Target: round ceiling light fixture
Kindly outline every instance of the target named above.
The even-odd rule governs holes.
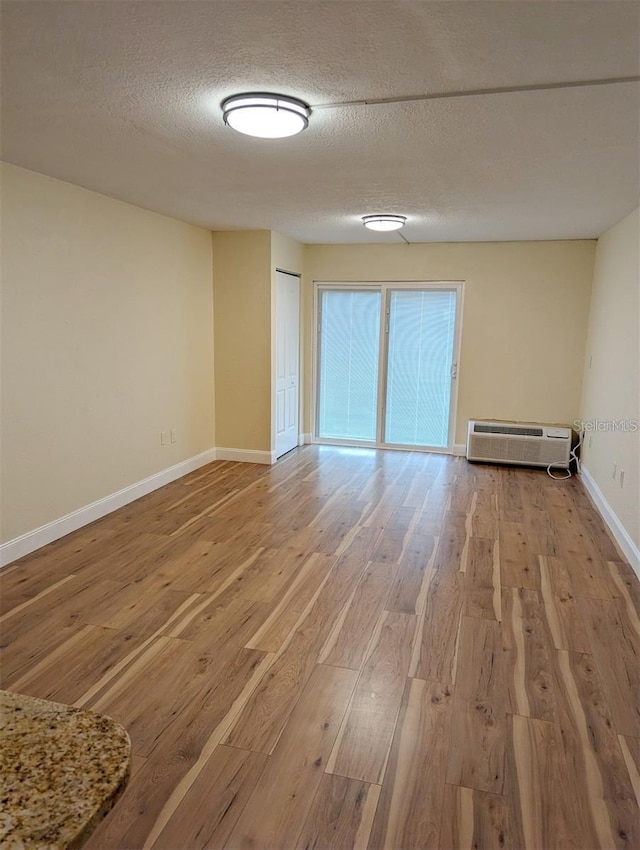
[[[372,215],[362,216],[364,226],[372,230],[385,232],[398,230],[403,227],[406,221],[406,216],[391,214],[376,214]]]
[[[311,109],[308,104],[296,98],[282,95],[266,93],[248,93],[227,97],[221,102],[224,122],[240,133],[262,138],[282,138],[292,136],[302,131],[308,126]]]

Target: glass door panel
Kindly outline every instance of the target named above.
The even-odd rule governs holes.
[[[320,438],[375,441],[377,433],[378,387],[380,339],[381,291],[363,290],[328,289],[319,291],[318,417],[318,434]]]
[[[456,291],[403,289],[389,291],[388,313],[388,345],[384,442],[393,444],[448,448],[454,348],[456,324]]]

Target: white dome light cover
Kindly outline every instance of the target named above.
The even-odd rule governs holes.
[[[387,232],[397,230],[403,227],[406,221],[406,216],[391,214],[376,214],[363,216],[362,219],[364,226],[372,230]]]
[[[248,93],[227,97],[222,102],[223,118],[225,123],[237,131],[247,135],[263,138],[283,138],[297,134],[308,127],[311,110],[308,104],[296,98],[282,95],[266,93]]]

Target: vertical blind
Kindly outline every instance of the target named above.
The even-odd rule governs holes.
[[[452,365],[456,311],[456,292],[449,290],[395,290],[390,292],[385,442],[396,444],[447,447],[448,441]]]
[[[320,437],[360,440],[376,440],[381,295],[379,291],[322,290],[320,294],[318,432]]]

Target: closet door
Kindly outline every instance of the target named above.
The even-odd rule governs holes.
[[[300,281],[299,276],[279,271],[276,277],[276,318],[275,325],[276,349],[276,458],[297,447],[299,436],[299,352],[300,300]]]

